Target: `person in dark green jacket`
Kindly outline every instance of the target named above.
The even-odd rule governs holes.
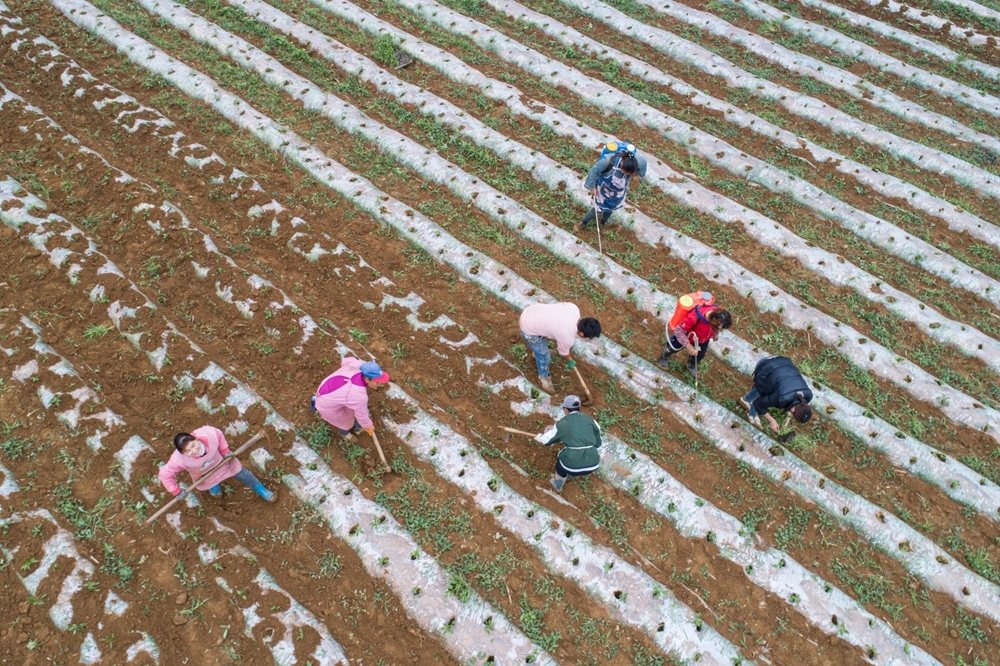
[[[598,423],[590,416],[580,412],[581,402],[578,396],[570,395],[563,402],[564,417],[558,420],[550,430],[535,436],[535,440],[547,446],[562,442],[563,447],[558,456],[554,474],[549,481],[556,490],[561,492],[567,480],[589,474],[598,469],[600,462],[601,429]]]

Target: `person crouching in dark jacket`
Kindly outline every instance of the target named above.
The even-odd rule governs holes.
[[[762,428],[760,418],[761,414],[769,421],[771,428],[775,433],[779,432],[778,424],[768,411],[771,407],[781,409],[788,415],[783,427],[787,427],[792,417],[799,423],[805,424],[811,419],[812,411],[808,403],[813,399],[813,394],[802,375],[789,358],[782,356],[768,356],[758,361],[753,374],[753,384],[749,392],[740,398],[741,404],[748,409],[749,420],[757,426]]]

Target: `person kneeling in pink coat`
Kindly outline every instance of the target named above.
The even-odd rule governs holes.
[[[363,430],[370,435],[374,433],[374,425],[370,416],[368,406],[368,390],[377,390],[391,380],[376,362],[363,362],[353,357],[345,357],[339,370],[325,378],[312,398],[312,410],[318,412],[325,421],[336,428],[340,436],[351,441],[357,441],[355,436]]]
[[[276,502],[277,493],[267,490],[260,481],[235,458],[220,467],[203,479],[204,473],[219,463],[230,451],[224,432],[212,426],[204,426],[189,433],[178,433],[174,439],[175,451],[159,471],[159,479],[170,493],[176,497],[181,491],[175,476],[182,471],[187,469],[197,490],[208,490],[213,497],[222,497],[220,484],[224,479],[234,478],[247,486],[268,502]]]

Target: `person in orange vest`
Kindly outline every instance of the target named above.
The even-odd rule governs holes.
[[[731,328],[732,318],[730,313],[714,304],[714,297],[707,292],[699,292],[680,297],[673,317],[668,325],[668,340],[658,360],[658,365],[667,369],[670,357],[683,349],[687,351],[688,357],[686,365],[689,372],[697,378],[699,370],[698,364],[706,355],[710,341],[719,339],[720,331]]]

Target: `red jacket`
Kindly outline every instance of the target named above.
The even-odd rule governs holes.
[[[689,343],[692,336],[696,339],[699,345],[711,339],[718,339],[718,333],[714,332],[707,319],[710,312],[719,308],[714,305],[705,305],[694,308],[677,326],[673,332],[674,337],[682,347]]]

